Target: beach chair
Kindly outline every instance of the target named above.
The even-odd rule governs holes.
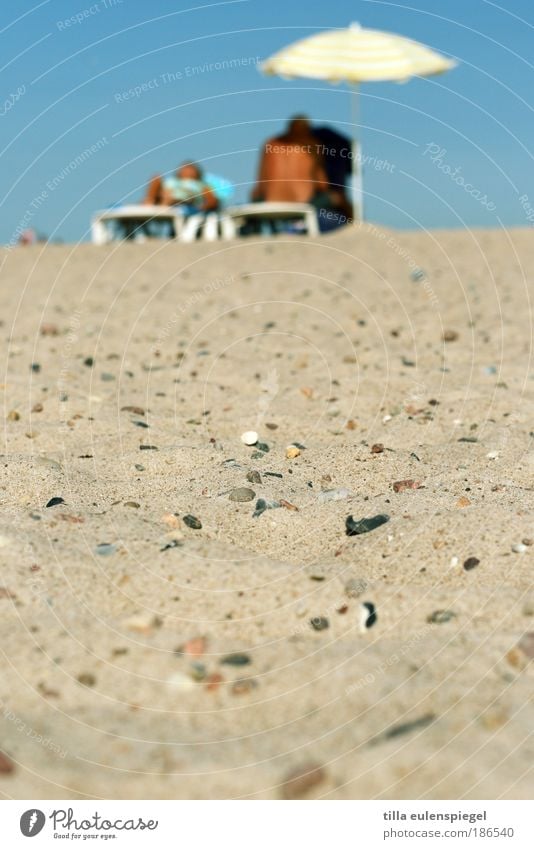
[[[319,232],[316,210],[312,205],[286,202],[259,202],[226,208],[220,217],[220,231],[223,239],[233,239],[239,236],[242,228],[248,224],[257,225],[260,233],[271,236],[279,224],[295,227],[294,232],[305,233],[310,236],[317,236]]]
[[[126,205],[100,211],[93,216],[91,224],[92,242],[98,246],[116,240],[119,227],[123,233],[122,238],[142,241],[150,236],[150,227],[154,222],[163,224],[168,223],[171,238],[180,239],[184,225],[184,216],[178,207],[155,206],[145,205]]]

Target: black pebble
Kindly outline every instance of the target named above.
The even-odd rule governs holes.
[[[365,626],[366,628],[370,628],[377,622],[377,618],[376,609],[374,604],[370,602],[364,602],[362,606],[367,609],[368,613],[368,618],[366,619]]]
[[[329,626],[329,622],[327,618],[323,617],[315,617],[310,620],[310,624],[313,629],[317,631],[321,631],[326,630]]]
[[[387,514],[379,514],[373,517],[367,518],[357,521],[354,520],[353,516],[348,516],[346,519],[346,532],[347,536],[352,536],[364,534],[373,530],[388,522],[390,518]]]
[[[247,665],[251,663],[251,659],[249,655],[242,653],[235,653],[228,655],[224,656],[220,661],[221,664],[236,666],[242,666]]]
[[[463,565],[464,570],[469,571],[475,568],[479,565],[480,561],[478,558],[474,557],[468,557],[470,558],[466,559]]]
[[[190,528],[197,530],[201,529],[202,525],[201,521],[197,518],[189,514],[188,514],[183,517],[183,522]]]
[[[65,503],[64,499],[61,497],[52,497],[54,498],[50,499],[46,505],[47,508],[56,506],[60,504]]]

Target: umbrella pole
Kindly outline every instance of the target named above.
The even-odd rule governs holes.
[[[364,219],[363,193],[363,169],[362,146],[356,134],[360,128],[359,115],[359,87],[356,85],[351,85],[351,99],[353,131],[352,154],[352,190],[353,220],[355,224]]]

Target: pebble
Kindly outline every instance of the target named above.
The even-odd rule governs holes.
[[[254,470],[247,472],[246,478],[250,483],[261,484],[262,482],[261,476],[259,472]]]
[[[352,536],[364,534],[373,530],[388,522],[391,518],[386,514],[378,514],[376,516],[355,521],[351,515],[346,518],[346,532],[347,536]]]
[[[256,498],[256,493],[252,489],[244,487],[240,487],[232,490],[229,495],[229,500],[236,502],[249,502]]]
[[[416,268],[411,272],[410,277],[413,282],[419,282],[425,278],[426,274],[424,270],[419,268]]]
[[[257,432],[253,431],[247,431],[242,434],[241,440],[245,445],[250,446],[256,445],[258,441],[259,437]]]
[[[96,546],[95,551],[96,554],[102,556],[110,556],[117,552],[117,547],[113,544],[101,543]]]
[[[65,503],[65,500],[61,497],[54,497],[49,500],[45,506],[48,508],[52,507]]]
[[[192,515],[188,514],[183,517],[183,521],[189,528],[193,529],[198,530],[202,528],[202,524],[200,520],[196,517]]]
[[[280,506],[288,510],[296,512],[299,512],[299,508],[295,505],[288,501],[284,499],[280,499]]]
[[[203,637],[196,637],[191,639],[186,642],[183,648],[183,652],[189,656],[195,658],[201,657],[205,653],[207,645],[207,640]]]
[[[459,560],[460,559],[456,556],[453,556],[450,561],[450,568],[454,568],[454,567],[458,566]]]
[[[478,558],[474,557],[468,557],[464,562],[463,566],[464,570],[469,571],[475,568],[480,564],[480,560]]]
[[[286,458],[289,459],[294,459],[300,456],[301,451],[298,447],[294,445],[291,445],[286,447]]]
[[[283,505],[278,501],[261,499],[261,498],[257,500],[253,517],[257,517],[267,510],[279,508]]]
[[[518,543],[513,545],[512,546],[512,552],[516,553],[521,554],[525,553],[527,550],[527,546],[523,543]]]
[[[218,673],[210,673],[205,680],[205,687],[207,691],[212,692],[216,691],[224,680],[223,676]]]
[[[497,451],[491,451],[487,453],[486,458],[492,460],[493,460],[497,459],[499,455]]]
[[[125,411],[130,412],[137,415],[145,415],[145,409],[139,406],[133,405],[128,405],[121,407],[121,411]]]
[[[247,665],[251,663],[251,659],[249,655],[244,653],[232,653],[221,658],[220,663],[225,665],[238,666],[242,666]]]
[[[56,324],[50,323],[43,323],[40,328],[40,332],[42,336],[56,336],[60,333]]]
[[[163,541],[160,547],[160,551],[164,552],[171,549],[179,547],[183,544],[180,539],[174,539],[172,538],[168,541]]]
[[[256,688],[258,684],[256,680],[249,678],[244,679],[239,679],[233,682],[231,689],[234,695],[245,695],[249,693]]]
[[[185,692],[186,691],[192,691],[195,687],[195,682],[191,677],[181,672],[175,672],[167,679],[167,683],[174,689]]]
[[[455,341],[459,338],[459,334],[457,331],[453,330],[445,330],[443,333],[442,337],[443,341],[447,342],[451,342]]]
[[[381,443],[376,443],[371,446],[371,453],[375,454],[379,454],[384,452],[384,445]]]
[[[171,528],[177,528],[179,523],[177,514],[171,513],[166,513],[161,517],[161,521]]]
[[[84,686],[89,687],[93,687],[96,683],[96,679],[94,675],[90,673],[82,673],[77,677],[77,681]]]
[[[318,499],[319,503],[334,501],[344,500],[351,494],[349,490],[343,488],[334,489],[324,490],[318,495]]]
[[[427,617],[427,622],[431,624],[443,624],[452,620],[457,615],[453,612],[448,610],[438,610],[435,611]]]
[[[364,602],[361,606],[361,616],[360,627],[362,631],[364,631],[372,627],[377,621],[377,616],[376,609],[374,604],[370,602]]]
[[[409,479],[395,482],[392,486],[395,493],[399,493],[408,490],[413,489],[417,489],[421,488],[421,482]]]
[[[15,410],[11,410],[8,414],[7,416],[7,420],[10,421],[19,421],[20,419],[20,414],[19,412]]]
[[[346,583],[344,589],[345,594],[350,598],[356,598],[363,594],[363,592],[368,588],[368,583],[364,579],[358,578],[350,578]]]
[[[322,631],[328,629],[330,624],[328,619],[325,617],[315,617],[310,620],[310,624],[312,628],[316,631]]]
[[[0,774],[5,775],[12,774],[15,770],[15,765],[11,759],[4,753],[0,751]]]
[[[124,620],[122,624],[126,629],[145,635],[149,635],[154,630],[163,624],[161,618],[147,611],[146,613],[136,614]]]
[[[191,678],[195,681],[200,682],[205,680],[207,676],[207,670],[205,665],[201,663],[197,662],[192,662],[190,668],[190,674]]]
[[[518,648],[530,659],[534,659],[534,632],[526,632],[521,638],[518,644]]]
[[[281,788],[281,795],[283,799],[290,800],[303,798],[306,794],[324,781],[326,777],[326,773],[323,767],[314,763],[307,763],[289,772],[282,781]]]
[[[436,718],[435,714],[429,713],[415,720],[410,721],[392,726],[382,734],[370,741],[369,745],[375,745],[376,743],[398,737],[403,735],[425,727],[433,723]]]

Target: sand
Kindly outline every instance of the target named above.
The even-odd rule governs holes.
[[[534,269],[532,231],[399,233],[366,226],[313,241],[290,238],[190,246],[162,243],[33,247],[2,252],[0,319],[5,350],[0,539],[1,576],[0,791],[4,798],[133,798],[530,798],[534,746],[530,738],[534,717],[528,635],[533,629],[533,396],[529,286]],[[345,520],[389,514],[388,523],[360,537],[345,535]],[[240,436],[255,429],[269,453],[242,444]],[[228,494],[239,486],[253,489],[254,501],[233,502]],[[253,517],[256,498],[287,503]],[[407,478],[421,485],[394,493],[393,483]],[[363,602],[374,605],[378,619],[370,628]],[[241,666],[220,662],[231,653],[245,655]],[[198,517],[202,529],[187,527],[184,515]],[[304,447],[288,460],[286,447],[295,442]],[[309,780],[287,782],[301,771],[313,771]],[[462,564],[473,556],[480,562],[469,571]],[[246,479],[250,471],[260,472],[261,484]]]

